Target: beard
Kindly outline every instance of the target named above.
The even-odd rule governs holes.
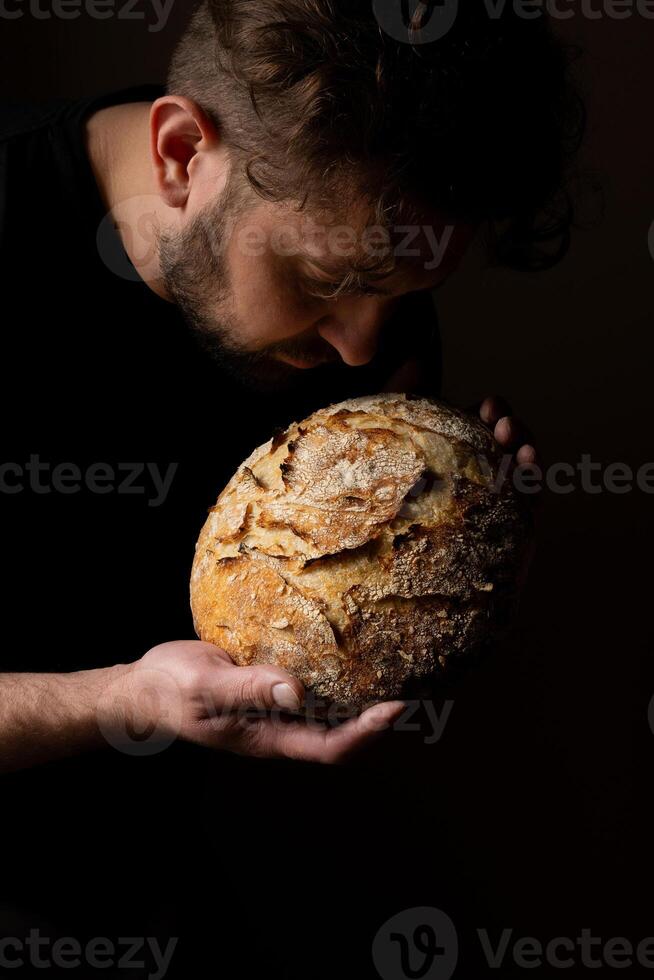
[[[201,347],[225,372],[249,389],[265,392],[301,390],[305,384],[307,371],[278,361],[273,355],[279,353],[321,364],[334,361],[334,350],[321,338],[291,338],[253,351],[240,344],[238,338],[243,333],[235,312],[225,248],[245,197],[243,190],[230,179],[218,202],[213,202],[192,219],[188,227],[180,232],[159,232],[158,246],[161,275],[166,287]]]

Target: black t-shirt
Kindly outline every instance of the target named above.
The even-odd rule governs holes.
[[[154,99],[161,90],[150,86],[77,102],[61,101],[39,106],[4,106],[0,113],[0,268],[2,273],[0,521],[3,565],[1,671],[63,671],[132,661],[159,642],[193,636],[187,589],[194,544],[208,508],[242,459],[277,428],[331,401],[376,390],[414,346],[429,360],[437,393],[440,368],[438,333],[430,294],[417,294],[404,302],[385,331],[380,351],[370,366],[311,372],[293,397],[251,393],[228,376],[200,348],[174,305],[161,300],[137,276],[118,276],[113,260],[122,248],[106,217],[84,146],[83,121],[94,110],[114,103]],[[280,858],[302,862],[302,851],[318,841],[322,856],[303,884],[315,888],[319,874],[324,921],[331,887],[346,911],[348,899],[330,872],[353,840],[341,820],[340,796],[358,793],[362,777],[305,765],[255,761],[178,744],[148,759],[107,751],[3,777],[1,791],[4,830],[0,910],[18,936],[32,925],[65,936],[171,935],[185,937],[174,957],[179,970],[241,964],[223,976],[251,975],[268,960],[272,976],[282,975],[277,952],[267,947],[280,921],[293,916],[307,944],[310,918],[301,882],[287,915],[273,906]],[[379,821],[379,801],[359,802],[362,820]],[[291,960],[286,976],[304,975],[300,961]],[[213,904],[197,897],[204,886],[213,894]]]

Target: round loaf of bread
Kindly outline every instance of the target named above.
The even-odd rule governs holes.
[[[439,671],[453,658],[487,640],[506,620],[516,594],[528,540],[528,521],[511,481],[501,478],[501,451],[487,429],[476,419],[437,401],[387,394],[344,401],[321,410],[277,435],[253,452],[222,491],[199,536],[191,578],[191,603],[197,636],[226,650],[238,665],[275,663],[299,678],[312,696],[313,706],[359,711],[371,702],[402,696],[414,680]]]

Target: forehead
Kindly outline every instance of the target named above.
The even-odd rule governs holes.
[[[365,281],[378,282],[383,279],[389,283],[404,281],[419,282],[449,271],[457,265],[474,236],[475,228],[434,211],[415,214],[412,222],[380,225],[365,205],[309,211],[299,208],[295,202],[259,202],[248,212],[241,230],[247,227],[268,255],[279,261],[291,263],[300,271],[337,280],[354,274]]]

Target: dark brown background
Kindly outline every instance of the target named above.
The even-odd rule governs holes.
[[[652,695],[652,539],[654,496],[640,492],[590,494],[579,489],[568,495],[549,494],[544,508],[540,544],[517,628],[506,649],[472,676],[457,697],[443,740],[427,752],[426,763],[407,784],[406,823],[414,850],[405,841],[389,860],[407,860],[412,887],[398,888],[397,906],[439,903],[429,884],[437,879],[441,852],[458,868],[474,925],[492,913],[497,923],[546,940],[555,935],[576,936],[584,926],[605,937],[653,935],[650,788],[654,779],[654,738],[646,716]],[[654,219],[654,194],[651,114],[653,23],[637,17],[586,21],[575,6],[577,16],[561,25],[568,40],[583,49],[576,71],[589,109],[589,129],[578,169],[601,186],[606,210],[597,221],[597,197],[586,195],[582,211],[587,225],[576,232],[569,257],[554,271],[531,276],[486,267],[479,249],[437,295],[444,340],[446,397],[465,406],[491,391],[502,392],[533,428],[545,461],[578,461],[585,452],[604,465],[620,460],[635,468],[654,459],[650,404],[654,260],[648,250],[648,231]],[[74,21],[22,19],[0,23],[3,40],[0,95],[9,100],[81,95],[163,78],[168,54],[189,9],[178,0],[165,31],[149,32],[145,21],[94,20],[85,15]],[[434,817],[448,833],[423,850],[415,842],[429,839]]]

